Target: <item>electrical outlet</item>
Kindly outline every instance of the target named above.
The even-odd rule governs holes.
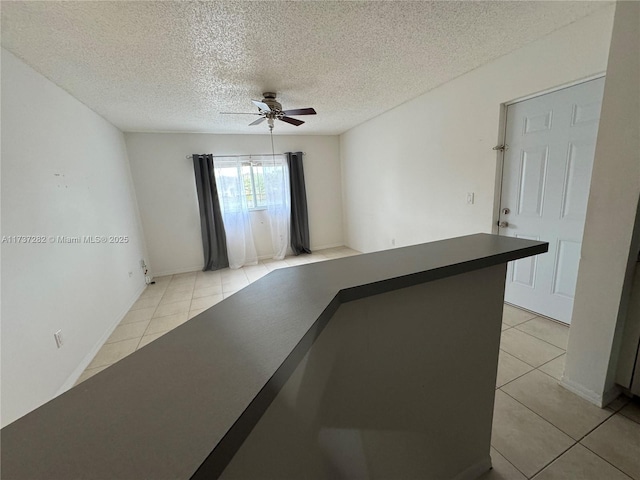
[[[394,246],[395,246],[396,242],[395,238],[392,238],[391,241],[391,245]]]
[[[473,192],[468,192],[467,195],[466,199],[466,203],[470,205],[474,204],[474,196],[475,196]]]
[[[128,273],[129,278],[132,278],[133,274],[132,270],[131,272],[130,270]]]
[[[57,348],[61,348],[63,344],[63,339],[61,330],[59,330],[54,333],[54,337],[56,344]]]

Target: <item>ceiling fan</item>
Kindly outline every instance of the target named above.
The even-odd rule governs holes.
[[[274,120],[277,119],[295,126],[298,126],[306,122],[291,117],[290,115],[298,116],[301,115],[315,115],[316,111],[312,108],[307,108],[286,110],[282,110],[282,105],[276,99],[276,93],[272,92],[264,92],[262,101],[251,100],[254,105],[258,108],[258,113],[232,112],[221,112],[221,114],[231,114],[258,115],[261,117],[248,125],[250,126],[257,125],[267,120],[271,132],[274,126]]]

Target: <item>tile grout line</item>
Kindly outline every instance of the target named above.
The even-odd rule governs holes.
[[[561,386],[560,381],[558,380],[554,377],[546,372],[543,371],[538,368],[540,367],[534,369],[536,370],[552,379],[555,382],[559,385]],[[560,357],[555,357],[558,358]],[[544,365],[546,365],[545,363]],[[543,366],[542,364],[541,366]]]
[[[520,332],[531,337],[541,341],[558,349],[563,350],[563,353],[566,353],[566,349],[564,349],[561,347],[559,347],[545,340],[539,338],[534,335],[528,333],[517,328],[517,326],[515,326],[511,328],[514,328]]]
[[[594,432],[594,431],[616,415],[619,414],[616,412],[611,412],[613,413],[600,422],[595,426],[591,429],[583,436],[578,440],[578,443],[582,442],[585,438]]]
[[[610,465],[622,473],[630,479],[633,480],[632,477],[618,467],[601,456],[596,452],[592,450],[587,446],[581,443],[584,438],[585,438],[605,422],[607,421],[618,413],[614,413],[608,417],[591,430],[586,434],[579,440],[565,451],[540,470],[534,474],[531,478],[533,478],[547,468],[553,463],[566,453],[571,449],[579,445],[586,449],[595,455],[606,463]]]
[[[560,428],[536,412],[502,389],[501,388],[512,382],[508,382],[508,383],[495,390],[500,390],[515,401],[564,434],[574,442],[573,444],[558,455],[531,476],[526,478],[533,478],[571,449],[579,444],[624,474],[628,476],[628,474],[613,464],[590,449],[585,445],[581,443],[583,440],[606,422],[617,415],[625,416],[618,412],[611,412],[611,414],[598,423],[585,434],[577,440]],[[501,455],[511,463],[508,458],[503,453],[496,449]],[[544,372],[540,371],[554,380],[557,380]],[[520,376],[519,378],[531,372],[531,371]],[[492,445],[494,449],[496,447]]]
[[[548,420],[514,397],[507,392],[502,390],[502,386],[500,389],[503,393],[507,395],[512,399],[533,413],[541,419],[571,439],[575,444],[581,440],[576,440],[563,430]]]
[[[516,325],[514,325],[514,327],[518,327],[527,323],[531,322],[536,319],[539,318],[540,320],[544,320],[560,327],[567,328],[567,330],[570,326],[570,325],[558,321],[553,319],[553,318],[544,317],[540,315],[537,316],[530,319]]]
[[[535,316],[530,318],[529,318],[521,322],[514,324],[516,325],[511,325],[512,327],[516,327],[523,324],[528,322],[538,317]],[[504,310],[503,311],[504,313]]]
[[[532,475],[530,476],[524,475],[529,479],[533,478],[567,452],[577,444],[579,443],[579,440],[576,440],[568,434],[561,429],[521,402],[517,399],[508,394],[508,392],[501,390],[501,386],[500,390],[505,394],[522,406],[547,423],[559,431],[571,440],[573,443],[568,447],[562,451]]]
[[[160,300],[149,321],[149,323],[145,329],[136,346],[136,350],[134,351],[137,351],[140,345],[140,343],[148,330],[148,329],[151,324],[151,320],[153,320],[154,316],[162,301],[162,299],[166,293],[168,287],[173,279],[174,275],[171,275],[171,276],[167,282],[167,286],[164,291]]]
[[[575,442],[570,446],[555,457],[548,463],[530,477],[527,477],[531,479],[532,479],[539,474],[544,470],[550,466],[561,457],[574,447],[579,444],[579,442]]]
[[[566,354],[566,350],[562,355],[559,355],[559,356],[552,359],[544,363],[538,367],[534,367],[537,369],[538,369],[552,362],[561,356]]]
[[[489,446],[494,449],[511,465],[520,473],[526,478],[530,478],[523,472],[514,464],[501,452],[494,446],[492,445]],[[493,468],[493,461],[492,463],[492,470]]]
[[[196,290],[195,286],[197,283],[197,273],[196,275],[196,279],[194,283],[194,287],[191,292],[191,298],[189,302],[189,308],[187,312],[187,321],[190,319],[189,314],[190,314],[192,303],[193,305],[195,290]]]
[[[163,318],[161,317],[155,317],[156,312],[157,314],[157,309],[160,308],[160,304],[162,303],[162,299],[166,293],[166,291],[171,283],[171,279],[168,286],[167,284],[167,289],[165,289],[165,292],[153,315],[151,319],[152,320],[155,318]],[[193,284],[194,284],[191,289],[191,298],[189,301],[189,307],[190,307],[193,297],[193,293],[195,290],[196,277],[194,275],[194,280]],[[187,300],[179,300],[181,301],[167,303],[164,305],[169,305],[182,302]],[[175,314],[170,314],[168,315],[163,315],[166,316],[174,315]],[[197,273],[195,272],[186,272],[189,273]],[[187,310],[187,314],[188,316],[188,312]]]
[[[514,328],[521,332],[540,340],[551,345],[555,347],[566,351],[566,348],[560,347],[549,342],[530,333],[520,329],[519,326],[523,325],[529,322],[523,322],[525,323],[512,327],[513,328]]]
[[[532,320],[535,318],[537,318],[537,315],[534,316],[523,321],[514,325],[510,325],[511,327],[515,327],[519,325],[523,324]],[[506,306],[510,306],[515,309],[519,310],[526,313],[530,313],[517,307],[513,307],[513,306],[503,301],[503,304]],[[504,307],[503,309],[503,317],[504,315]]]
[[[105,342],[96,353],[89,364],[90,366],[100,352],[105,346],[109,344],[107,340]],[[117,361],[108,364],[104,366],[95,367],[93,368],[98,368],[102,367],[107,368],[115,363],[117,363]],[[144,337],[144,331],[143,334],[136,345],[134,352],[136,351],[142,338],[143,335]],[[145,291],[148,286],[140,293],[140,295],[136,301],[137,302]],[[124,341],[129,340],[133,340],[136,338],[134,337],[130,339],[128,339],[120,340],[120,342]],[[154,312],[152,315],[152,318],[160,303],[159,301],[158,306],[155,307]],[[125,315],[125,316],[129,314],[129,313],[134,310],[129,309]],[[161,296],[161,300],[164,295],[166,291],[166,287]],[[122,325],[122,319],[119,324],[116,327],[116,329]],[[86,369],[82,372],[84,373],[88,370],[90,369],[88,368],[84,368]],[[112,344],[119,343],[119,342],[111,342]],[[145,329],[145,333],[148,328],[148,324],[146,328]],[[137,322],[130,322],[133,323],[139,323]],[[149,319],[149,325],[150,323],[150,319]]]
[[[550,425],[559,431],[567,437],[573,442],[568,448],[564,450],[532,475],[528,476],[522,472],[525,477],[529,479],[533,478],[557,459],[578,443],[575,439],[559,428],[551,422],[543,417],[539,414],[512,396],[507,392],[502,389],[506,384],[495,390],[499,390],[513,400],[531,412],[542,420]],[[521,377],[529,373],[534,370],[521,375]],[[501,453],[508,461],[508,457]]]
[[[536,369],[533,367],[532,366],[533,369],[528,371],[509,381],[505,383],[499,387],[496,387],[496,390],[500,389],[507,385],[524,376],[530,373]],[[530,366],[529,364],[526,365]]]
[[[583,440],[595,430],[603,424],[614,416],[618,414],[617,412],[611,412],[611,414],[598,423],[592,428],[584,435],[577,440],[570,435],[559,427],[554,424],[549,420],[545,418],[517,399],[509,394],[507,391],[501,391],[507,395],[518,403],[523,406],[542,419],[564,434],[576,443],[579,443]],[[546,374],[546,375],[553,379],[553,378]],[[546,372],[540,372],[544,374]],[[502,387],[499,388],[502,390]]]
[[[539,368],[521,359],[512,353],[502,348],[500,348],[500,350],[510,355],[518,360],[535,369]],[[541,366],[545,365],[550,362],[556,359],[565,354],[567,353],[565,352],[562,353],[552,358],[546,362],[540,365]]]
[[[589,448],[588,446],[581,443],[584,438],[586,438],[587,435],[577,443],[587,450],[595,455],[606,463],[610,465],[628,477],[629,477],[629,479],[633,480],[634,477],[633,477],[600,455],[596,452]],[[616,413],[615,412],[612,416],[607,418],[607,420],[618,414]],[[598,427],[602,425],[601,423]],[[592,430],[590,433],[594,432]]]

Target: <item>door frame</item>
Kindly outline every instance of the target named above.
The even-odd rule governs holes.
[[[500,104],[497,146],[504,145],[506,136],[507,108],[511,105],[547,94],[552,93],[584,83],[605,77],[607,72],[601,72],[596,74],[530,94],[507,101]],[[494,198],[491,232],[493,234],[499,234],[499,229],[497,225],[500,215],[500,209],[502,194],[502,189],[504,161],[504,151],[496,150],[496,164]]]

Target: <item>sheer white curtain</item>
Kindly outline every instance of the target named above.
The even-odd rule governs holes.
[[[267,208],[269,216],[272,241],[274,253],[273,259],[282,260],[290,250],[290,214],[291,210],[290,199],[289,178],[286,159],[283,155],[278,155],[273,157],[263,157],[262,162]]]
[[[243,166],[240,158],[229,158],[219,158],[215,160],[214,165],[215,176],[218,189],[218,193],[226,235],[229,264],[230,268],[236,269],[246,265],[257,265],[257,255],[251,225],[247,196],[245,190],[245,180],[243,174]]]

